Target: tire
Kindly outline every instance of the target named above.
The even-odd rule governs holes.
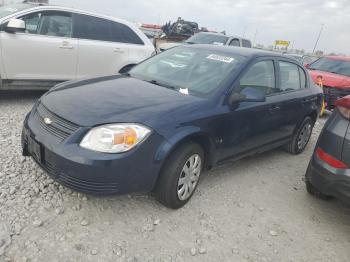
[[[204,164],[204,153],[202,147],[197,144],[191,142],[182,145],[173,152],[166,161],[161,171],[155,190],[156,199],[165,206],[173,209],[177,209],[182,207],[190,200],[198,185],[200,176],[202,172]],[[193,170],[193,172],[189,171]]]
[[[296,155],[302,153],[305,149],[311,137],[314,124],[314,122],[311,117],[306,117],[300,125],[297,130],[293,136],[292,140],[285,146],[286,151],[292,154]]]
[[[330,200],[334,197],[324,194],[317,189],[317,188],[312,185],[310,181],[307,180],[305,181],[306,185],[306,189],[309,194],[317,197],[324,200]]]

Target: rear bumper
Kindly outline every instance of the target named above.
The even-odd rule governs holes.
[[[350,203],[350,170],[338,170],[327,165],[323,163],[314,155],[311,160],[306,173],[306,180],[308,181],[323,194],[335,197],[347,202]]]

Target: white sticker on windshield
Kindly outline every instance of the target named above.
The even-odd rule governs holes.
[[[209,59],[223,62],[228,63],[232,63],[235,59],[231,57],[222,56],[213,54],[210,55],[206,58]]]
[[[180,93],[188,95],[189,93],[187,88],[180,88],[179,91]]]

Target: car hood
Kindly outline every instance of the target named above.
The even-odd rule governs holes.
[[[345,76],[328,72],[313,70],[309,70],[311,76],[314,82],[317,83],[317,78],[318,76],[322,76],[323,78],[323,85],[325,86],[338,88],[345,89],[350,89],[350,77]]]
[[[51,111],[61,117],[76,124],[89,127],[109,123],[116,123],[127,122],[144,124],[148,126],[153,127],[160,123],[176,122],[178,118],[185,117],[191,111],[196,110],[196,107],[201,105],[208,100],[180,93],[177,91],[149,83],[144,81],[129,77],[118,76],[102,78],[86,80],[64,84],[51,90],[41,98],[41,103]]]

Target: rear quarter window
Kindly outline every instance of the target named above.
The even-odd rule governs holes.
[[[306,78],[305,74],[300,74],[300,70],[301,70],[299,66],[293,63],[284,61],[280,61],[279,63],[280,75],[280,88],[282,92],[287,92],[300,90],[301,88],[305,88],[306,81],[305,78]]]

